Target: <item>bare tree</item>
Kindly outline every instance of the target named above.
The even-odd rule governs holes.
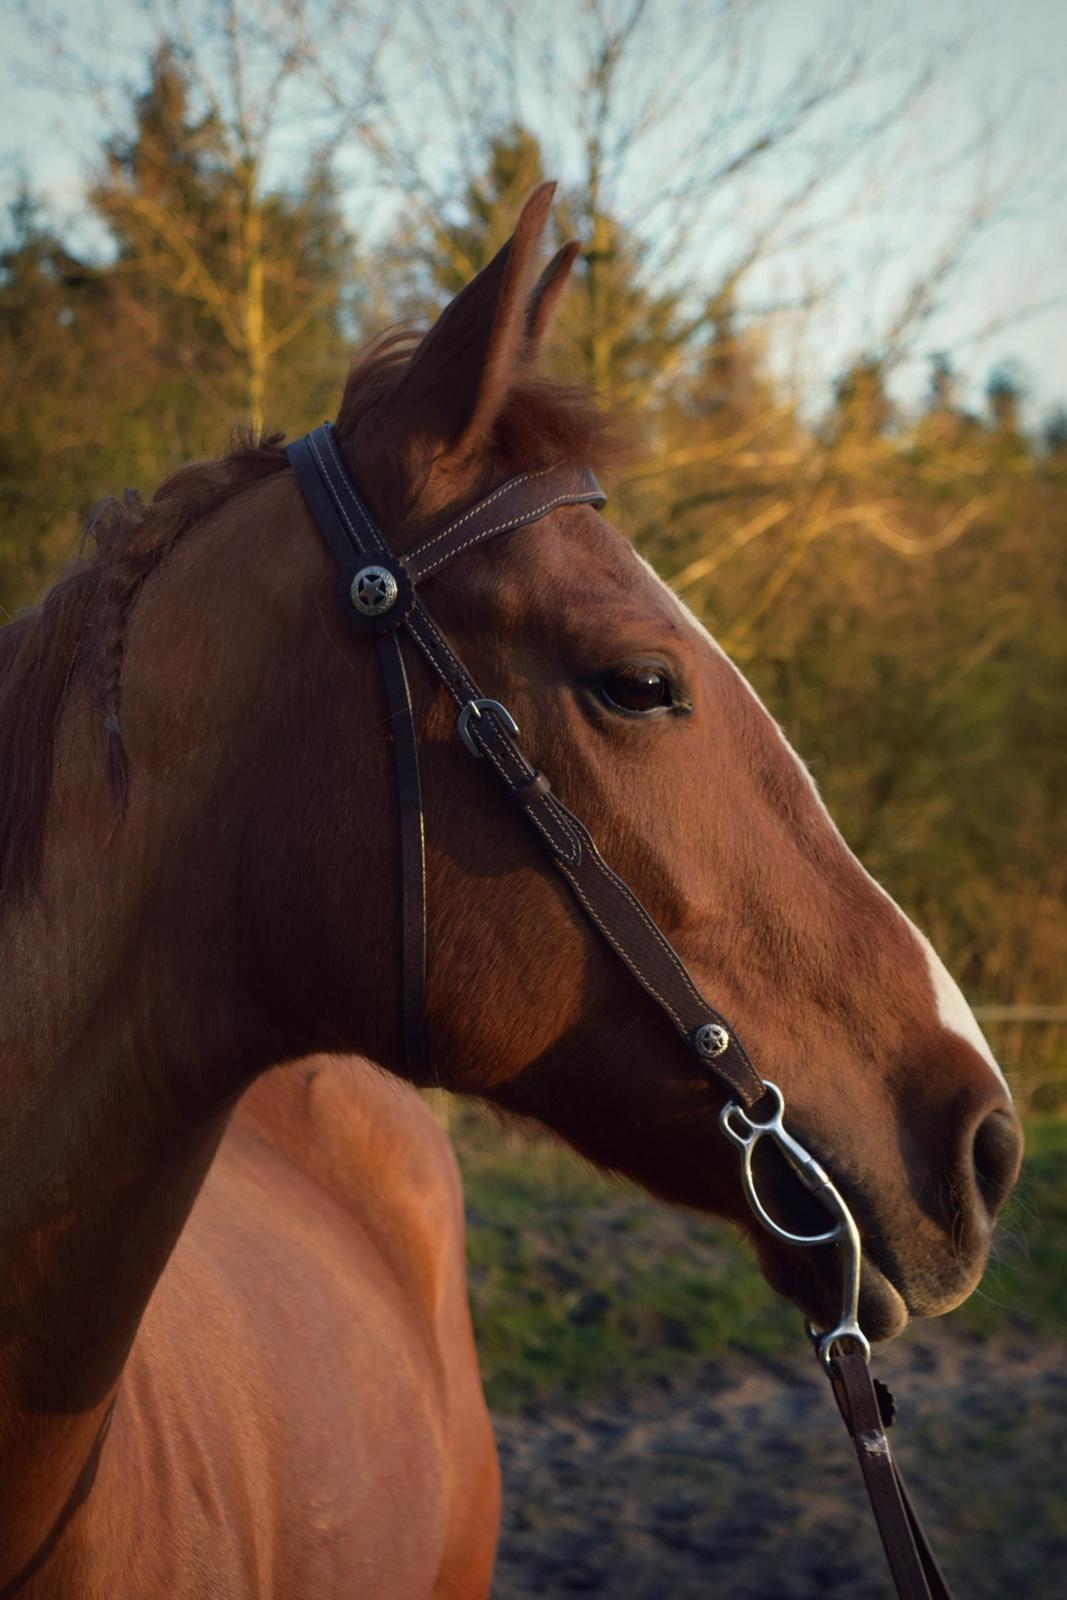
[[[137,8],[145,53],[169,52],[180,69],[192,112],[210,137],[213,162],[225,181],[218,186],[211,223],[168,191],[159,197],[131,180],[120,161],[111,160],[106,177],[108,220],[124,219],[138,246],[131,267],[204,311],[244,372],[244,402],[254,426],[263,424],[268,378],[272,365],[336,295],[336,285],[315,286],[303,280],[284,233],[271,225],[277,197],[330,174],[336,153],[358,134],[374,109],[371,86],[387,27],[368,8],[347,0],[139,0]],[[40,53],[34,69],[48,81],[93,104],[105,128],[121,128],[129,123],[131,93],[114,39],[82,36],[26,5],[23,14]],[[207,403],[227,408],[201,371],[200,389]],[[196,353],[181,352],[195,367]]]
[[[697,326],[721,304],[758,296],[752,309],[766,318],[772,265],[794,261],[818,239],[832,240],[857,217],[893,216],[906,196],[952,194],[951,223],[930,236],[928,257],[867,344],[883,355],[904,353],[910,332],[930,318],[952,277],[1021,176],[996,149],[996,114],[986,108],[950,143],[926,139],[965,56],[965,40],[943,33],[905,39],[874,5],[841,4],[817,33],[794,22],[796,54],[768,47],[789,20],[767,0],[502,0],[490,6],[463,0],[406,0],[375,62],[375,113],[358,130],[385,191],[427,221],[436,248],[450,248],[441,224],[484,164],[487,144],[510,128],[521,127],[537,138],[549,170],[563,176],[572,217],[587,247],[586,300],[595,326],[615,227],[641,242],[639,270],[647,283],[678,289]],[[774,297],[776,310],[806,312],[855,282],[837,251],[817,286]],[[608,378],[603,342],[592,350],[590,377],[603,386]],[[960,176],[967,172],[972,194],[960,204]]]

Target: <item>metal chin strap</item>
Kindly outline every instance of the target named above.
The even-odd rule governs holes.
[[[776,1103],[772,1116],[760,1122],[733,1100],[725,1105],[719,1119],[722,1132],[742,1151],[742,1181],[748,1204],[765,1230],[789,1245],[804,1247],[838,1244],[842,1251],[842,1307],[838,1322],[827,1332],[810,1329],[819,1359],[828,1370],[831,1359],[850,1347],[868,1361],[871,1347],[858,1324],[858,1311],[862,1261],[862,1247],[858,1227],[842,1195],[820,1163],[783,1126],[784,1098],[776,1084],[764,1079],[764,1088]],[[798,1234],[783,1227],[768,1213],[759,1196],[752,1167],[754,1150],[763,1138],[768,1138],[781,1152],[794,1174],[834,1220],[830,1229],[812,1234]]]
[[[886,1434],[895,1417],[895,1401],[886,1386],[869,1375],[870,1344],[859,1326],[858,1312],[863,1250],[858,1227],[848,1205],[821,1164],[783,1127],[784,1097],[776,1084],[764,1079],[764,1090],[774,1103],[772,1114],[762,1120],[753,1113],[763,1101],[748,1110],[731,1099],[719,1116],[721,1131],[742,1153],[742,1184],[748,1204],[761,1225],[774,1237],[793,1247],[837,1245],[841,1250],[842,1292],[840,1315],[835,1325],[824,1331],[808,1327],[819,1361],[827,1373],[856,1453],[885,1553],[901,1600],[951,1600],[949,1590],[903,1482]],[[753,1168],[754,1149],[766,1138],[779,1150],[792,1172],[828,1213],[832,1225],[819,1233],[801,1234],[784,1227],[770,1214],[759,1195]]]

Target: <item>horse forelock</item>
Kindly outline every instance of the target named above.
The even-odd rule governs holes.
[[[448,462],[448,490],[427,506],[423,501],[428,479],[445,458],[444,441],[420,435],[422,424],[414,406],[405,405],[403,381],[419,344],[419,332],[403,325],[389,329],[358,352],[349,373],[335,426],[336,435],[359,487],[392,538],[412,527],[423,532],[426,518],[442,516],[459,503],[477,499],[503,477],[556,465],[582,465],[606,475],[630,452],[631,438],[619,416],[604,408],[589,386],[560,381],[529,369],[518,370],[509,385],[485,448],[470,460]],[[458,375],[451,369],[441,371],[441,384],[453,383]]]

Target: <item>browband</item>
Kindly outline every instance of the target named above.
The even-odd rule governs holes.
[[[634,893],[604,861],[581,821],[553,794],[548,779],[530,764],[516,741],[519,731],[506,708],[481,693],[425,609],[417,587],[462,553],[491,538],[532,523],[561,505],[588,504],[601,509],[606,499],[592,472],[583,467],[559,466],[517,475],[399,557],[378,527],[349,476],[328,422],[288,447],[289,461],[313,516],[340,570],[339,597],[343,613],[359,631],[376,636],[394,740],[400,809],[402,904],[402,1017],[406,1066],[415,1083],[429,1082],[425,1026],[425,851],[417,741],[410,691],[399,635],[406,632],[458,707],[457,731],[469,752],[485,760],[537,834],[550,859],[569,884],[577,902],[644,989],[662,1007],[702,1068],[718,1077],[747,1108],[764,1094],[763,1083],[732,1028],[704,999],[681,960]]]

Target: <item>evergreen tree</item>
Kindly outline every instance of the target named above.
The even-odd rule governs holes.
[[[1017,364],[1009,361],[1000,364],[991,372],[986,389],[990,426],[987,450],[994,459],[995,469],[1004,474],[1030,473],[1033,453],[1025,432],[1022,417],[1022,408],[1025,392],[1021,371]]]
[[[328,166],[320,159],[299,185],[285,192],[265,186],[255,152],[237,153],[232,135],[213,114],[194,111],[180,53],[164,44],[151,59],[146,89],[134,101],[132,129],[109,137],[91,203],[110,231],[113,253],[96,266],[79,259],[56,234],[30,195],[20,195],[11,211],[0,256],[0,360],[5,379],[0,407],[0,604],[8,609],[32,597],[73,546],[79,521],[94,500],[131,482],[147,490],[183,460],[218,453],[232,425],[250,416],[296,432],[333,406],[355,320],[344,287],[351,255]]]
[[[885,435],[894,421],[893,407],[885,386],[885,375],[881,359],[867,355],[855,361],[840,377],[835,387],[834,407],[830,420],[831,434],[837,438],[854,438],[858,436],[874,439]]]
[[[246,416],[258,425],[269,417],[293,426],[320,411],[326,379],[334,387],[344,326],[342,285],[351,252],[328,168],[322,157],[297,188],[282,191],[265,183],[263,150],[247,148],[215,112],[195,110],[180,53],[166,42],[152,58],[148,86],[135,102],[133,132],[108,140],[104,172],[91,197],[97,212],[107,223],[119,247],[116,268],[134,316],[143,318],[170,373],[169,391],[187,453],[201,453],[205,445],[195,436],[213,414],[215,440],[222,426]]]
[[[1067,462],[1067,407],[1060,405],[1053,410],[1046,420],[1042,429],[1042,444],[1047,461],[1054,466],[1062,468]]]
[[[510,236],[518,213],[529,194],[545,177],[541,150],[536,138],[517,124],[488,142],[484,169],[467,183],[447,219],[419,212],[399,227],[386,255],[392,262],[392,301],[397,314],[426,323],[497,253]]]
[[[559,192],[553,218],[557,242],[578,236],[584,247],[572,273],[572,287],[563,302],[546,364],[559,375],[593,384],[608,405],[637,413],[657,397],[693,336],[694,326],[680,317],[678,296],[651,291],[643,279],[644,247],[615,219],[594,209],[588,187],[578,184]],[[495,253],[510,235],[521,202],[545,175],[539,143],[527,129],[514,125],[488,142],[484,165],[442,217],[417,214],[399,228],[385,254],[391,281],[390,301],[399,314],[425,323]]]
[[[134,414],[151,399],[158,376],[140,328],[120,329],[114,282],[108,273],[79,260],[57,235],[38,200],[24,191],[11,206],[0,254],[0,544],[0,615],[32,599],[72,549],[79,521],[104,485],[113,485],[118,474],[137,470],[138,440]]]

